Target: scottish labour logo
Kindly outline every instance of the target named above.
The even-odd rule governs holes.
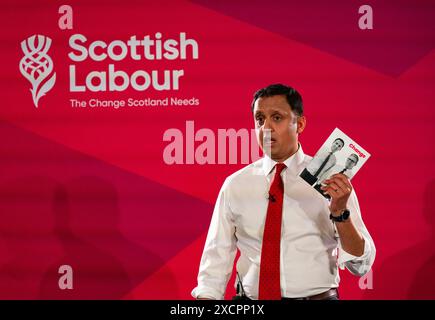
[[[31,89],[30,89],[35,107],[38,107],[39,99],[52,89],[56,80],[56,74],[53,70],[53,62],[47,53],[51,44],[51,38],[40,35],[34,35],[21,42],[21,46],[24,56],[20,61],[19,67],[22,74],[31,84]]]

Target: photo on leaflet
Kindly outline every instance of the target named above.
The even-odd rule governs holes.
[[[329,195],[322,192],[321,187],[325,185],[324,181],[331,177],[333,174],[341,173],[352,179],[362,166],[363,166],[370,156],[369,153],[353,140],[339,129],[335,128],[334,130],[315,155],[305,169],[301,172],[300,177],[303,179],[327,199],[331,199]]]

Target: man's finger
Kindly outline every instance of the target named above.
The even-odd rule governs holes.
[[[353,189],[352,184],[351,186],[350,182],[346,176],[342,174],[334,174],[330,179],[326,180],[325,179],[325,183],[331,182],[333,181],[339,185],[342,189],[348,192],[351,192]]]
[[[351,190],[347,184],[346,184],[341,180],[337,178],[333,178],[332,180],[331,178],[332,183],[336,184],[339,188],[341,190],[345,193],[350,193]]]
[[[340,188],[335,182],[331,182],[326,186],[326,190],[329,189],[331,189],[335,192],[337,192]]]
[[[340,180],[344,183],[352,190],[353,188],[351,183],[349,179],[346,175],[342,174],[334,174],[332,177],[336,178]]]
[[[334,199],[339,197],[339,193],[332,187],[328,186],[324,192],[325,193],[329,195]]]

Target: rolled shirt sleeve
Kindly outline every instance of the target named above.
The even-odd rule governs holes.
[[[362,276],[369,272],[375,259],[376,251],[374,243],[362,219],[359,204],[356,194],[353,190],[348,202],[348,208],[351,213],[351,218],[355,226],[362,236],[364,240],[364,253],[360,256],[355,256],[348,253],[342,248],[341,241],[338,241],[339,253],[338,264],[341,269],[347,268],[352,274]]]
[[[224,298],[226,287],[231,274],[236,253],[236,247],[235,226],[233,222],[229,203],[228,190],[228,179],[224,182],[215,205],[201,260],[198,275],[198,285],[193,289],[191,294],[195,298],[204,298],[220,300]]]

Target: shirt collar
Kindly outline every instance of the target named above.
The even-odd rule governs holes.
[[[304,152],[303,152],[301,144],[299,142],[297,152],[288,158],[283,162],[286,166],[288,169],[292,169],[301,163],[304,159]],[[278,162],[272,160],[269,156],[265,154],[262,167],[265,175],[268,176]]]

